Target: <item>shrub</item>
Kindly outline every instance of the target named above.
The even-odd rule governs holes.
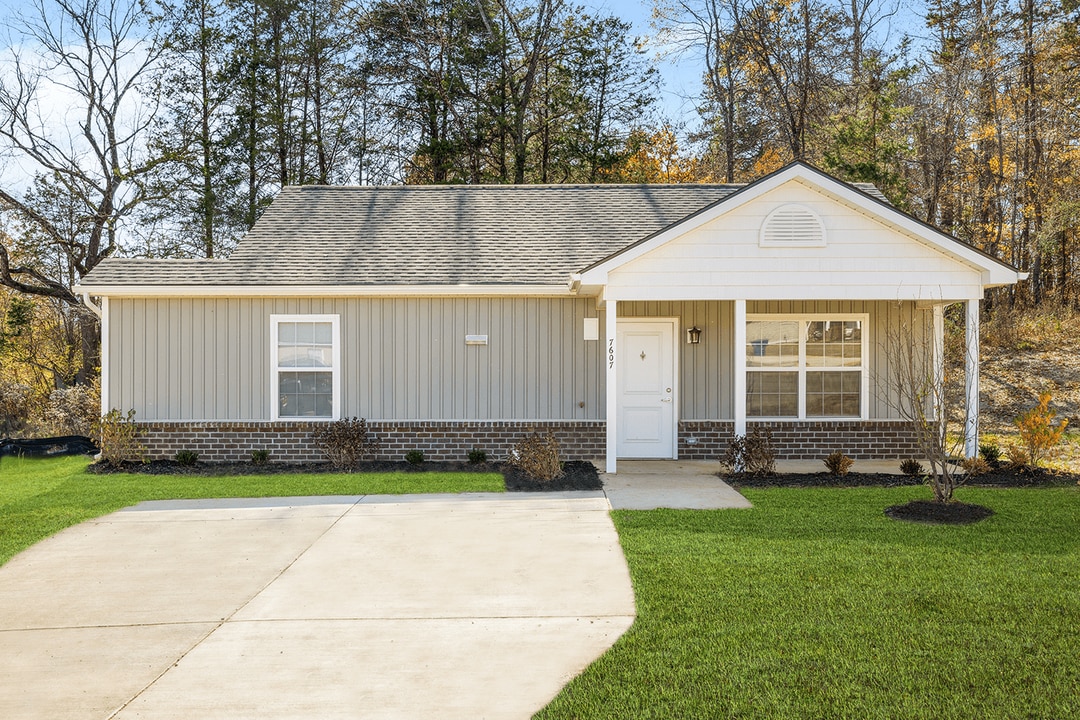
[[[415,450],[411,450],[406,453],[405,458],[408,463],[414,465],[421,465],[425,460],[425,453],[421,450],[417,449]]]
[[[334,467],[349,472],[355,470],[359,462],[365,458],[377,455],[381,448],[379,441],[369,431],[365,419],[353,417],[341,419],[319,427],[312,434],[313,443],[323,452]]]
[[[921,462],[914,458],[910,458],[902,461],[899,466],[901,471],[905,476],[912,477],[917,477],[925,475],[926,471]]]
[[[176,462],[183,466],[189,467],[194,465],[197,461],[199,456],[198,452],[190,450],[181,450],[176,453],[175,458]]]
[[[845,476],[849,471],[854,463],[853,460],[841,451],[837,450],[829,454],[823,461],[830,474],[837,477]]]
[[[744,436],[736,436],[729,444],[726,452],[721,461],[721,465],[726,469],[728,474],[739,475],[762,476],[775,474],[776,451],[772,441],[772,435],[770,430],[755,427],[751,432]]]
[[[1006,464],[1009,469],[1014,470],[1020,470],[1028,467],[1030,463],[1030,457],[1027,450],[1022,446],[1015,444],[1009,444],[1006,449]]]
[[[26,426],[32,406],[32,390],[29,386],[6,380],[0,380],[0,434],[8,436],[21,430]]]
[[[979,444],[979,456],[983,459],[993,468],[999,467],[1001,463],[1001,451],[998,445],[992,442],[988,442]]]
[[[474,448],[468,452],[468,462],[473,465],[486,463],[488,457],[486,452],[478,448]]]
[[[987,460],[981,457],[974,457],[972,458],[967,458],[961,461],[961,466],[967,475],[973,477],[983,475],[988,473],[993,469]]]
[[[49,395],[41,414],[42,431],[51,435],[90,435],[100,414],[100,391],[97,382],[91,385],[77,385],[55,390]]]
[[[1053,422],[1057,412],[1048,406],[1053,396],[1048,391],[1039,395],[1038,404],[1017,418],[1014,422],[1019,431],[1021,441],[1027,452],[1029,464],[1033,467],[1038,467],[1043,459],[1058,445],[1068,424],[1068,419],[1062,419],[1055,428]]]
[[[145,448],[140,441],[140,432],[134,420],[136,414],[134,409],[129,410],[126,415],[117,409],[111,409],[97,421],[95,431],[102,461],[111,464],[119,464],[124,462],[145,461]]]
[[[550,481],[560,476],[563,472],[559,443],[552,432],[548,430],[547,434],[541,435],[535,432],[519,441],[512,450],[506,464],[519,469],[531,478],[542,481]]]
[[[269,461],[269,451],[266,449],[256,449],[251,451],[251,462],[256,465],[266,465]]]

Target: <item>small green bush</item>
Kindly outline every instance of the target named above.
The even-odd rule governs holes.
[[[842,477],[846,475],[854,463],[853,460],[841,451],[837,450],[829,454],[823,461],[830,474],[835,477]]]
[[[421,465],[425,460],[425,455],[423,451],[418,449],[407,451],[405,459],[410,465]]]
[[[114,408],[97,420],[95,430],[102,461],[113,465],[125,462],[145,462],[145,448],[140,441],[140,432],[135,422],[135,410],[131,408],[126,415],[119,410]]]
[[[487,453],[479,448],[474,448],[468,452],[468,463],[474,465],[486,463],[488,458]]]
[[[552,432],[548,431],[545,435],[534,433],[524,438],[516,444],[507,460],[508,465],[518,468],[531,478],[542,481],[550,481],[560,476],[563,471],[559,443]]]
[[[986,461],[991,467],[996,468],[1001,464],[1001,448],[995,443],[989,442],[979,444],[979,456]]]
[[[773,475],[776,471],[776,451],[772,441],[772,435],[770,430],[756,427],[745,436],[734,436],[720,462],[725,474],[734,475],[762,476]]]
[[[183,466],[193,466],[197,461],[199,456],[198,452],[190,450],[181,450],[176,453],[175,458],[176,462]]]
[[[257,449],[251,451],[251,462],[256,465],[266,465],[269,461],[269,451],[266,449]]]
[[[901,471],[905,476],[912,477],[919,477],[925,475],[926,469],[918,459],[910,458],[902,461],[899,467]]]
[[[334,467],[347,472],[353,472],[364,458],[377,456],[381,448],[379,441],[369,431],[365,419],[353,417],[341,419],[319,427],[312,434],[313,443],[323,452]]]

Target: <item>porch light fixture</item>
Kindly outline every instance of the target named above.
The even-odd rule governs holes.
[[[687,343],[689,344],[696,345],[700,343],[702,332],[702,330],[695,325],[687,330]]]

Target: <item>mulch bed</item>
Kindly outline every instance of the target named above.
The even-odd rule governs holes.
[[[844,476],[835,476],[824,471],[817,473],[795,474],[779,474],[751,477],[722,477],[735,488],[804,487],[886,487],[919,486],[925,484],[923,478],[881,473],[863,473],[851,472]],[[1017,471],[1002,468],[970,479],[962,485],[969,487],[1047,487],[1076,485],[1080,478],[1080,474],[1055,472],[1042,468]]]
[[[928,500],[913,500],[907,503],[888,507],[884,511],[887,516],[894,519],[918,523],[933,524],[965,525],[974,523],[993,515],[993,511],[981,505],[953,501],[945,503]]]
[[[569,461],[563,464],[563,475],[550,481],[541,481],[533,479],[516,468],[504,465],[501,469],[506,482],[507,491],[532,492],[577,490],[601,490],[603,486],[596,468],[592,463],[585,461]]]
[[[925,481],[919,477],[872,473],[849,473],[845,476],[835,476],[825,472],[810,474],[781,474],[753,477],[727,478],[735,488],[803,487],[895,487],[924,485]],[[993,511],[984,506],[956,501],[942,503],[929,500],[913,500],[907,503],[888,507],[884,512],[888,517],[898,520],[929,524],[965,525],[974,523],[993,515]],[[1080,481],[1080,474],[1054,472],[1044,468],[1017,470],[1001,468],[970,479],[962,485],[969,487],[1008,487],[1012,488],[1074,486]]]
[[[503,474],[508,491],[531,492],[578,490],[599,490],[603,487],[597,469],[590,462],[582,461],[565,462],[563,475],[551,481],[534,480],[515,468],[501,463],[479,463],[426,461],[417,465],[403,461],[366,461],[358,465],[357,472],[499,472]],[[157,475],[187,475],[210,476],[233,475],[308,474],[340,472],[327,462],[254,464],[250,462],[197,462],[192,465],[182,465],[174,460],[162,459],[146,463],[126,462],[118,465],[93,463],[88,467],[88,472],[96,474],[109,474],[118,472]]]

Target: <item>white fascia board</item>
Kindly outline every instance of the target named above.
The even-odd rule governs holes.
[[[1026,278],[1026,273],[1019,273],[1004,263],[990,258],[943,233],[867,196],[854,188],[804,165],[795,165],[765,178],[723,199],[707,210],[672,226],[653,237],[614,256],[581,274],[581,286],[607,285],[609,272],[648,253],[672,240],[708,223],[740,206],[753,201],[792,180],[799,182],[861,212],[901,233],[966,265],[982,272],[983,286],[990,287],[1013,284]]]
[[[865,214],[875,220],[897,231],[982,273],[982,280],[985,288],[1013,284],[1027,278],[1027,273],[1021,273],[1013,269],[1005,263],[992,258],[932,227],[915,220],[899,210],[891,211],[890,207],[881,204],[848,185],[815,173],[797,178],[813,189]]]
[[[75,285],[75,292],[100,297],[405,297],[486,296],[571,297],[572,293],[567,285],[512,285],[502,286],[466,285],[366,286],[311,285],[298,286],[266,285],[257,286],[235,285],[179,285],[152,284],[148,285]]]

